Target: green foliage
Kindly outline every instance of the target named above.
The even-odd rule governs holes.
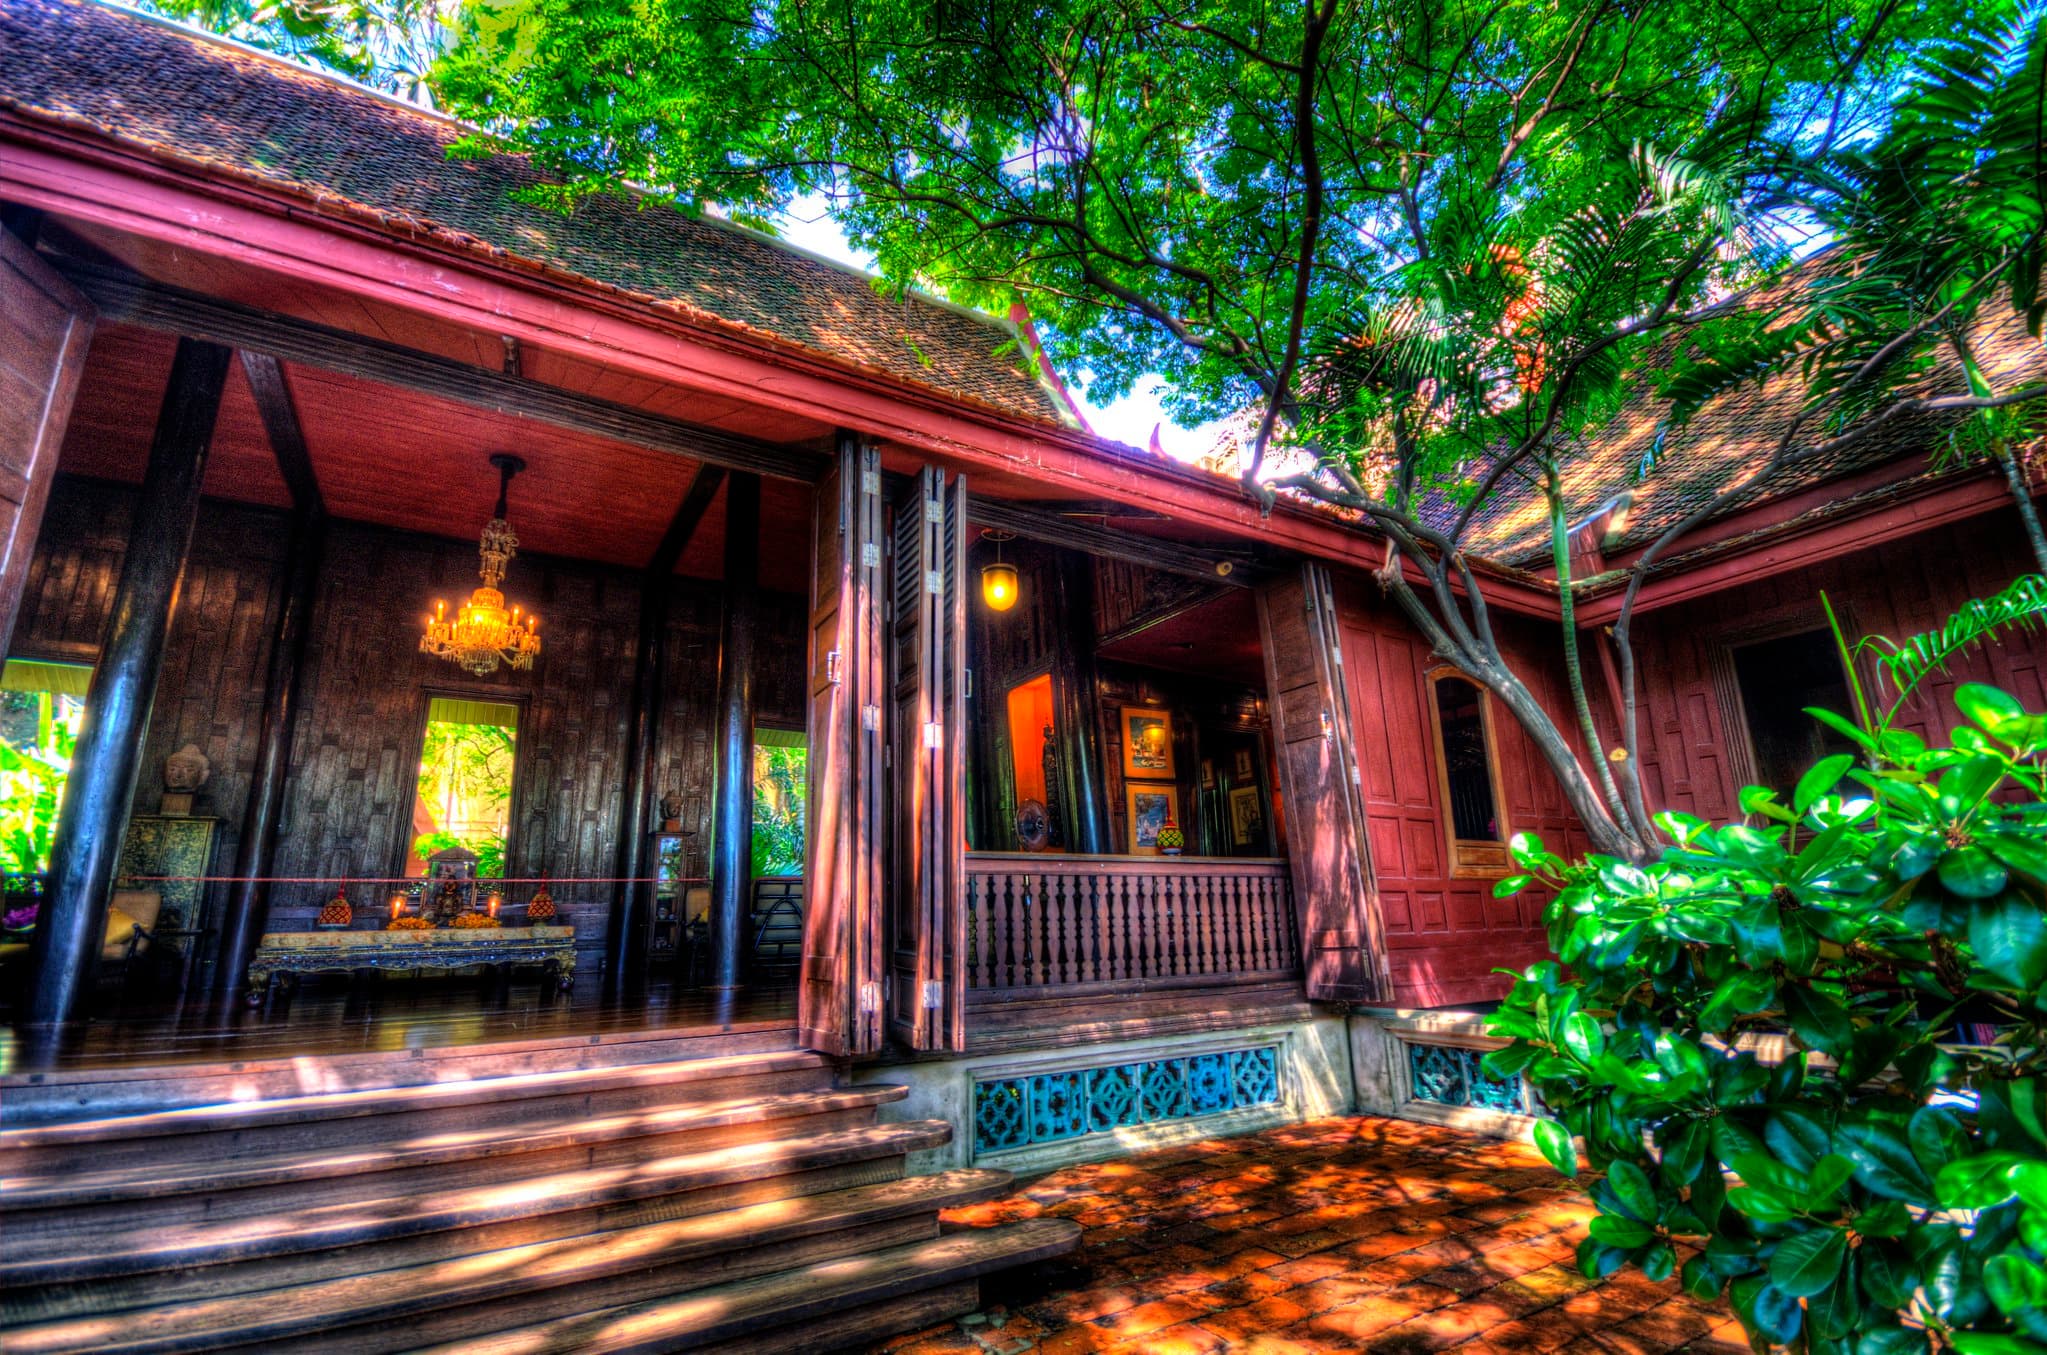
[[[1939,1348],[2036,1355],[2047,1345],[2047,915],[2047,806],[2041,792],[2047,720],[1996,688],[1964,683],[1953,698],[1963,721],[1940,747],[1907,732],[1824,717],[1855,740],[1861,755],[1823,758],[1788,792],[1749,786],[1741,800],[1752,821],[1717,827],[1682,813],[1658,816],[1674,846],[1645,866],[1596,855],[1569,864],[1525,834],[1512,844],[1523,876],[1502,883],[1508,893],[1537,880],[1557,891],[1546,913],[1555,958],[1528,969],[1490,1025],[1513,1044],[1486,1057],[1495,1075],[1525,1074],[1557,1118],[1537,1126],[1536,1144],[1562,1171],[1577,1173],[1576,1138],[1603,1179],[1591,1188],[1598,1211],[1578,1256],[1588,1275],[1635,1264],[1654,1277],[1681,1263],[1685,1288],[1705,1298],[1724,1292],[1756,1341],[1818,1352],[1909,1352]],[[1997,1027],[1995,1044],[1959,1043],[1957,1022]],[[1782,1061],[1764,1062],[1753,1038],[1782,1040]]]
[[[2036,574],[2022,576],[1992,597],[1971,600],[1951,616],[1939,629],[1915,635],[1898,645],[1880,637],[1868,637],[1856,647],[1858,652],[1866,647],[1876,650],[1882,669],[1891,680],[1896,693],[1893,712],[1907,701],[1927,677],[1946,670],[1947,663],[1969,650],[2016,629],[2031,631],[2047,614],[2047,577]]]
[[[477,878],[502,878],[505,874],[505,835],[498,833],[473,831],[464,833],[439,831],[420,835],[414,839],[412,850],[414,856],[423,861],[437,852],[457,847],[463,848],[477,855]]]
[[[516,731],[508,725],[430,719],[426,726],[417,789],[418,798],[439,828],[416,838],[412,851],[421,859],[448,847],[461,846],[477,854],[479,876],[503,877],[508,810],[513,786]]]
[[[806,838],[807,749],[800,746],[756,745],[754,751],[752,833],[751,844],[753,876],[794,875],[803,873]]]
[[[34,732],[28,740],[18,742],[0,738],[0,874],[34,874],[48,869],[50,846],[75,739],[82,719],[82,708],[71,702],[68,710],[60,711],[58,700],[49,692],[10,694],[7,699],[34,703]]]

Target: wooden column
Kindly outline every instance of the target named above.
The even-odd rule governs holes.
[[[243,993],[246,971],[266,927],[270,889],[265,882],[274,861],[288,777],[302,668],[323,558],[327,515],[281,363],[266,355],[242,353],[242,364],[281,474],[294,500],[294,514],[289,534],[282,595],[272,634],[256,754],[225,910],[213,986],[225,1007]]]
[[[729,476],[724,548],[724,594],[716,723],[712,856],[712,987],[739,987],[751,880],[753,677],[755,643],[758,626],[758,564],[760,517],[760,479],[749,472]]]
[[[669,603],[676,564],[724,480],[723,468],[705,467],[693,479],[643,578],[628,726],[627,780],[621,802],[615,873],[622,882],[614,887],[606,940],[606,986],[616,990],[642,977],[641,965],[652,906],[652,886],[637,882],[650,871],[647,848],[655,813],[659,714],[665,682],[665,654]]]
[[[30,1024],[50,1028],[72,1020],[87,982],[104,924],[105,908],[163,655],[164,641],[186,563],[199,504],[204,468],[231,354],[227,348],[192,340],[179,341],[90,689],[54,836],[47,899],[33,939],[27,1010]]]
[[[1088,558],[1074,552],[1060,551],[1051,572],[1063,625],[1052,668],[1055,731],[1058,743],[1061,800],[1071,823],[1070,850],[1096,856],[1114,852],[1099,758],[1099,728],[1093,596]]]

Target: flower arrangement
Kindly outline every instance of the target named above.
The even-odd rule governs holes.
[[[433,924],[423,917],[412,915],[403,915],[393,918],[386,926],[385,930],[400,931],[420,931],[431,930]]]
[[[39,902],[33,902],[23,907],[10,910],[0,915],[0,929],[9,930],[25,930],[34,927],[39,911]]]
[[[457,929],[480,929],[495,928],[500,925],[499,919],[485,913],[472,911],[460,914],[454,920],[452,926]]]

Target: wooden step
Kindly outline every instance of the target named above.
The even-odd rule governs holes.
[[[758,1131],[757,1138],[849,1125],[816,1125],[817,1118],[852,1115],[907,1096],[907,1087],[867,1083],[857,1087],[669,1107],[584,1120],[531,1120],[461,1132],[409,1135],[393,1143],[291,1151],[222,1161],[215,1155],[184,1163],[151,1161],[99,1171],[50,1170],[0,1177],[0,1214],[26,1209],[143,1201],[197,1193],[216,1193],[350,1177],[361,1191],[384,1188],[380,1173],[432,1167],[427,1184],[455,1185],[457,1170],[497,1178],[566,1168],[552,1160],[570,1152],[577,1156],[576,1166],[605,1165],[605,1152],[661,1156],[660,1139],[688,1135],[693,1146],[718,1146],[712,1131]],[[300,1191],[292,1196],[295,1206],[322,1202]]]
[[[0,1131],[0,1157],[13,1175],[99,1170],[145,1161],[164,1165],[186,1152],[210,1160],[293,1147],[331,1147],[441,1129],[460,1131],[551,1116],[601,1115],[693,1100],[712,1101],[829,1087],[830,1064],[814,1054],[792,1051],[587,1069],[573,1069],[403,1087],[387,1087],[179,1109]]]
[[[144,1065],[118,1064],[0,1075],[0,1126],[11,1127],[139,1114],[206,1105],[615,1066],[796,1050],[793,1026],[786,1021],[758,1021],[723,1027],[637,1030],[485,1043],[323,1055],[319,1057],[221,1058]]]
[[[606,1308],[519,1328],[428,1347],[433,1355],[639,1355],[736,1343],[736,1349],[826,1349],[818,1325],[835,1316],[867,1310],[886,1317],[890,1305],[922,1293],[972,1281],[989,1272],[1070,1253],[1079,1243],[1081,1228],[1070,1220],[1044,1218],[952,1233],[934,1239],[810,1264],[669,1299]],[[809,1342],[801,1348],[777,1344],[793,1334]]]
[[[903,1154],[948,1143],[952,1130],[944,1121],[922,1121],[844,1130],[800,1139],[746,1144],[524,1180],[174,1226],[136,1226],[121,1204],[22,1211],[6,1216],[6,1246],[0,1256],[0,1286],[36,1285],[385,1243],[392,1239],[459,1230],[474,1250],[561,1237],[653,1219],[614,1216],[622,1207],[658,1200],[669,1218],[860,1183],[818,1175],[825,1168],[883,1160],[890,1177],[900,1174]],[[477,1230],[514,1221],[524,1225],[524,1237],[475,1236]],[[765,1187],[766,1195],[733,1188],[750,1185]]]
[[[204,1275],[164,1275],[150,1307],[119,1313],[81,1304],[94,1295],[51,1295],[38,1304],[8,1307],[6,1349],[24,1355],[49,1355],[113,1348],[133,1352],[186,1352],[289,1343],[293,1351],[378,1355],[546,1320],[568,1296],[578,1309],[620,1306],[742,1280],[875,1248],[929,1240],[937,1233],[936,1211],[999,1196],[1013,1184],[1004,1171],[963,1170],[437,1262],[227,1298],[211,1298]],[[90,1316],[58,1317],[67,1306]]]

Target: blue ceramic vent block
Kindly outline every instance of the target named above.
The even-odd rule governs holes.
[[[1280,1099],[1277,1045],[982,1081],[974,1086],[974,1141],[976,1154],[1054,1142],[1136,1126],[1196,1118],[1252,1106],[1276,1104]]]
[[[1503,1080],[1489,1078],[1480,1065],[1485,1051],[1453,1046],[1409,1044],[1408,1049],[1412,1097],[1416,1100],[1452,1106],[1477,1108],[1517,1114],[1529,1114],[1532,1105],[1519,1077]]]

